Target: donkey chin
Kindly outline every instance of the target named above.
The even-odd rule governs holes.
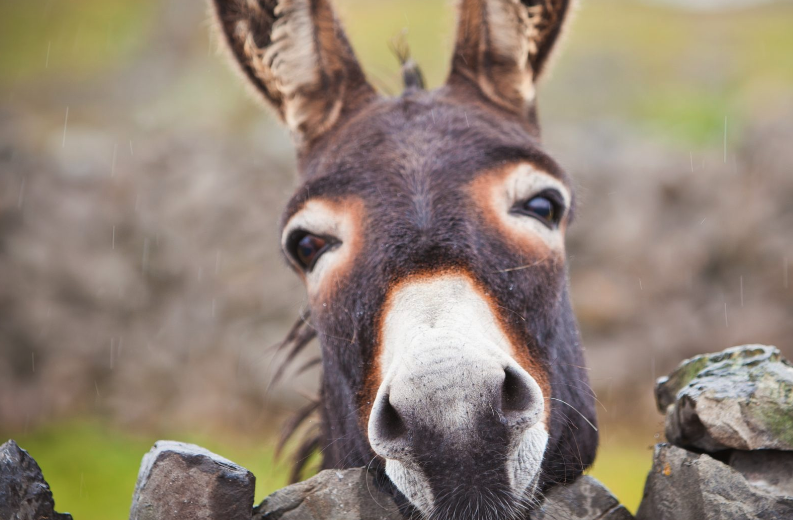
[[[533,504],[548,438],[543,391],[537,382],[512,354],[516,349],[502,330],[490,304],[471,279],[458,275],[444,275],[401,284],[389,298],[382,328],[382,350],[379,355],[383,377],[368,422],[368,439],[375,453],[385,459],[385,471],[389,478],[420,512],[431,518],[469,518],[489,512],[498,513],[499,518],[520,518]]]

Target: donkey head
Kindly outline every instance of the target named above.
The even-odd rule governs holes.
[[[568,0],[463,0],[451,73],[445,85],[433,92],[423,91],[416,71],[409,72],[406,91],[398,98],[381,98],[368,83],[327,0],[213,0],[225,41],[244,73],[293,133],[298,150],[301,185],[287,205],[282,221],[282,245],[286,258],[306,284],[312,329],[320,338],[323,368],[321,449],[325,467],[373,466],[382,469],[401,494],[399,498],[428,518],[518,518],[531,508],[544,488],[578,476],[593,460],[597,442],[593,404],[567,288],[564,235],[573,215],[572,181],[540,145],[534,88],[569,12]]]

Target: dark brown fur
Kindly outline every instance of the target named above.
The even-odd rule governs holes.
[[[517,356],[552,395],[547,402],[550,438],[542,466],[541,489],[576,477],[593,461],[597,445],[594,400],[588,385],[576,322],[570,306],[565,259],[536,247],[528,247],[506,234],[482,210],[476,199],[477,182],[503,167],[528,162],[571,185],[566,173],[541,148],[534,96],[524,97],[526,77],[531,84],[543,69],[568,10],[568,1],[467,0],[462,2],[457,49],[448,83],[436,91],[425,92],[411,71],[412,84],[399,99],[378,98],[366,81],[326,0],[306,0],[316,24],[315,41],[323,86],[308,85],[290,99],[278,91],[278,81],[267,81],[269,71],[259,63],[253,64],[234,32],[242,20],[261,49],[270,45],[269,32],[275,20],[274,1],[214,0],[215,5],[232,51],[247,75],[283,118],[284,105],[299,99],[308,112],[302,123],[290,127],[297,139],[301,185],[287,205],[282,226],[311,199],[340,202],[352,196],[364,204],[359,216],[360,242],[352,262],[334,285],[311,304],[310,319],[300,320],[284,344],[297,353],[317,334],[322,349],[321,431],[307,441],[298,455],[303,458],[315,447],[321,450],[324,468],[367,466],[382,468],[383,461],[375,456],[367,440],[366,424],[378,384],[377,355],[381,321],[389,292],[400,282],[417,275],[453,271],[467,273],[487,295],[505,331],[523,350]],[[487,8],[500,1],[525,14],[533,23],[526,57],[494,52],[490,39],[494,28],[488,24]],[[425,461],[432,482],[441,482],[468,470],[472,479],[483,470],[480,464],[458,464],[465,456],[434,449]],[[502,435],[496,427],[486,426],[478,449],[500,461]],[[450,494],[450,504],[441,504],[437,518],[449,518],[460,496]],[[503,479],[494,468],[492,489],[495,494]],[[334,102],[344,107],[336,116],[329,115]]]

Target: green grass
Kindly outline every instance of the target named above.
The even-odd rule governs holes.
[[[53,491],[57,510],[72,513],[77,520],[107,520],[127,518],[138,470],[142,457],[157,439],[153,436],[133,435],[107,426],[98,421],[88,420],[48,426],[26,434],[4,435],[13,438],[36,459]],[[591,473],[609,487],[630,510],[635,511],[641,499],[644,481],[651,464],[652,452],[646,443],[623,436],[608,436],[602,442],[598,459]],[[273,444],[270,438],[259,439],[231,437],[216,434],[211,438],[202,438],[189,434],[172,434],[171,439],[199,444],[251,470],[256,477],[256,499],[257,503],[273,491],[287,484],[289,460],[275,461],[273,454]]]
[[[28,80],[50,80],[54,77],[66,77],[73,80],[115,69],[120,66],[147,43],[146,36],[156,20],[155,2],[150,0],[25,0],[0,2],[0,70],[0,83]]]
[[[773,111],[779,104],[788,102],[793,82],[793,5],[781,2],[752,8],[712,13],[699,13],[626,0],[582,1],[554,75],[541,93],[546,109],[557,118],[565,114],[569,118],[617,116],[672,142],[690,146],[717,145],[723,140],[725,115],[729,121],[731,139],[737,136],[741,126],[759,113]]]
[[[141,458],[158,438],[128,434],[95,421],[75,421],[57,425],[51,425],[27,434],[4,435],[13,438],[36,459],[53,491],[57,511],[72,513],[77,520],[107,520],[127,518]],[[279,462],[274,459],[272,442],[268,440],[244,439],[216,436],[211,439],[200,438],[190,434],[174,434],[166,437],[176,440],[199,444],[240,464],[252,471],[256,477],[256,492],[257,502],[275,490],[287,484],[288,461]]]
[[[622,434],[602,437],[596,461],[589,473],[609,488],[631,512],[635,513],[642,498],[647,475],[652,465],[652,444],[631,435]]]

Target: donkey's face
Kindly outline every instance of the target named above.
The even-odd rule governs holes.
[[[216,8],[230,47],[248,77],[274,105],[298,141],[302,185],[287,206],[282,222],[282,246],[289,262],[306,283],[312,325],[320,337],[324,367],[322,448],[326,467],[376,466],[382,469],[411,505],[430,518],[518,518],[546,486],[578,475],[593,460],[595,448],[594,412],[567,290],[563,235],[570,220],[573,197],[569,178],[540,147],[535,115],[534,82],[556,39],[567,10],[567,1],[464,0],[452,72],[446,86],[431,93],[420,89],[416,70],[407,69],[408,90],[398,99],[380,99],[368,85],[326,0],[215,0]]]

